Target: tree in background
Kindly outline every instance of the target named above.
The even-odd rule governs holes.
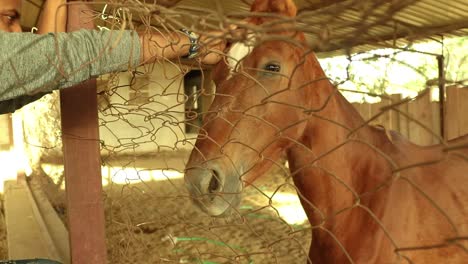
[[[430,87],[436,86],[438,82],[438,69],[436,55],[443,54],[445,57],[446,85],[457,84],[466,85],[468,81],[468,52],[466,48],[468,41],[468,37],[449,38],[441,42],[433,41],[409,45],[403,49],[382,49],[361,53],[354,54],[350,56],[339,56],[320,60],[328,76],[344,90],[352,90],[372,94],[389,94],[400,93],[406,97],[416,96],[418,92]],[[351,101],[375,101],[380,99],[360,93],[353,93],[345,92],[345,96]]]

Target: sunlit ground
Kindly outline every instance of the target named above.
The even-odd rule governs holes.
[[[119,184],[123,185],[154,181],[160,181],[180,179],[184,176],[181,172],[173,170],[149,170],[141,168],[123,168],[103,166],[101,170],[102,174],[102,182],[103,186],[107,186],[110,184]],[[273,196],[273,193],[266,192],[265,194],[271,198],[273,207],[278,211],[281,218],[285,220],[288,224],[295,225],[302,224],[307,221],[307,218],[296,194],[284,192],[276,192]],[[59,182],[60,177],[62,177],[64,168],[63,165],[49,164],[42,164],[42,168],[47,175],[56,183]],[[65,189],[64,181],[61,181],[62,183],[61,189]],[[262,206],[266,204],[264,203],[258,206]]]
[[[125,168],[102,166],[101,168],[102,180],[102,184],[104,187],[110,184],[122,184],[120,185],[134,184],[151,181],[156,181],[171,180],[183,178],[183,173],[173,170],[151,170],[140,168]],[[42,164],[41,166],[44,171],[55,183],[59,182],[60,177],[62,177],[64,169],[63,165],[49,164]],[[61,189],[65,190],[64,182],[62,181]]]
[[[12,180],[16,179],[18,166],[15,162],[14,155],[9,151],[0,151],[0,168],[2,168],[0,174],[0,192],[3,193],[4,191],[4,182],[8,180]]]
[[[275,193],[272,199],[273,201],[273,206],[279,211],[279,215],[287,222],[290,224],[297,225],[303,224],[307,221],[307,217],[299,200],[297,194],[291,193],[285,193],[279,192]],[[270,196],[274,194],[269,194]]]
[[[264,206],[270,202],[271,199],[271,207],[275,209],[278,213],[280,217],[290,225],[301,225],[307,222],[307,217],[303,209],[297,194],[289,192],[264,192],[265,197],[262,199],[255,199],[249,200],[253,203],[259,206]]]
[[[12,116],[12,126],[13,138],[12,147],[8,150],[0,151],[0,193],[4,193],[4,182],[10,180],[14,180],[17,178],[18,172],[23,172],[27,175],[31,173],[31,169],[28,163],[28,160],[23,150],[24,146],[23,137],[22,121],[16,114]]]

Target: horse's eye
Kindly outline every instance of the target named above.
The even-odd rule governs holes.
[[[271,72],[280,72],[281,68],[281,66],[277,64],[269,63],[271,64],[267,64],[264,68],[264,70]]]

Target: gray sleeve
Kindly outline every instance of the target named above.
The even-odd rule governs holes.
[[[138,66],[140,58],[140,44],[138,36],[135,31],[107,31],[81,30],[76,32],[39,35],[28,33],[0,33],[0,113],[12,112],[30,101],[36,100],[40,96],[53,90],[72,86],[92,77],[111,72],[122,71]]]

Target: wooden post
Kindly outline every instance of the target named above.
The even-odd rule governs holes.
[[[468,121],[465,115],[468,110],[467,99],[468,101],[468,88],[460,88],[456,85],[446,87],[446,99],[445,120],[445,124],[446,140],[451,140],[464,135],[468,134]]]
[[[459,90],[454,86],[447,86],[446,89],[446,96],[447,102],[446,106],[444,119],[445,133],[445,140],[450,140],[455,138],[459,136],[459,128],[458,117],[463,115],[459,111],[459,106],[458,108],[459,103],[458,92]]]
[[[12,114],[2,114],[4,115],[0,115],[0,151],[5,150],[5,151],[10,150],[13,146],[13,137],[12,118]]]
[[[440,136],[446,140],[448,139],[446,135],[444,126],[445,120],[444,122],[445,114],[445,84],[444,57],[443,55],[439,55],[438,57],[437,55],[438,67],[438,76],[439,98],[439,102],[440,130]]]
[[[389,126],[387,129],[389,129],[394,130],[399,132],[400,130],[400,123],[399,118],[400,120],[400,116],[399,112],[395,111],[396,110],[391,109],[389,113],[390,117]],[[389,95],[391,99],[388,103],[389,105],[397,103],[401,101],[401,94],[393,94]]]
[[[441,127],[440,129],[441,124],[440,119],[440,107],[439,102],[433,101],[431,101],[432,116],[432,120],[433,130],[439,136],[443,138],[440,134],[441,132]],[[439,137],[433,136],[433,144],[438,144],[442,143]],[[447,132],[445,129],[444,131],[446,132],[444,132],[447,136]]]
[[[431,132],[426,130],[428,129],[433,130],[432,117],[432,112],[430,98],[430,93],[426,93],[423,97],[421,97],[414,101],[411,101],[408,105],[408,109],[412,119],[409,120],[409,124],[408,128],[409,134],[409,139],[413,142],[417,144],[424,145],[432,145],[433,140],[433,136]],[[425,128],[420,125],[413,121],[417,121],[426,127]]]
[[[399,122],[398,126],[399,128],[399,132],[408,139],[410,139],[409,126],[409,119],[406,115],[410,114],[409,113],[409,103],[407,102],[398,106],[398,110],[402,113],[399,113],[398,118],[398,122]]]
[[[96,80],[90,80],[74,87],[62,90],[60,94],[61,103],[62,134],[65,171],[67,207],[70,239],[71,258],[72,264],[103,264],[107,262],[105,239],[105,221],[104,217],[100,158],[98,120],[96,86]],[[89,17],[85,18],[84,10],[91,9],[84,4],[73,4],[68,7],[68,20],[67,31],[73,31],[82,28],[93,28],[92,22],[83,26],[83,23],[91,21]]]
[[[457,121],[459,124],[459,132],[458,137],[463,136],[468,134],[468,118],[465,117],[464,114],[468,113],[468,103],[467,105],[468,99],[468,88],[464,87],[466,88],[458,88],[458,103],[459,113],[464,113],[462,114],[457,116]]]

